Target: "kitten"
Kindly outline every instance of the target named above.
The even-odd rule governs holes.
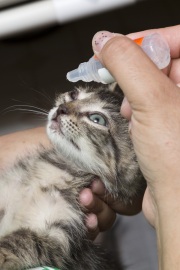
[[[124,203],[130,203],[134,197],[143,193],[145,188],[145,182],[139,169],[128,132],[128,123],[119,113],[121,103],[123,97],[121,91],[115,91],[104,85],[94,89],[90,87],[77,89],[59,96],[56,100],[54,108],[48,114],[47,133],[53,145],[51,150],[47,150],[40,147],[35,155],[30,155],[16,164],[10,169],[0,174],[0,270],[18,270],[45,265],[58,267],[62,270],[109,270],[114,268],[108,265],[98,247],[88,240],[86,228],[84,224],[85,215],[78,201],[79,192],[84,187],[89,186],[95,177],[99,177],[103,182],[110,193]]]

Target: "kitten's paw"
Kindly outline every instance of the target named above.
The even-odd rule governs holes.
[[[3,270],[20,270],[22,266],[19,260],[20,259],[8,250],[4,248],[0,248],[0,269]]]

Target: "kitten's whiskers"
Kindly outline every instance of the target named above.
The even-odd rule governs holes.
[[[28,113],[33,113],[38,115],[42,115],[47,117],[48,113],[48,111],[39,107],[34,106],[30,105],[13,105],[11,106],[10,106],[4,110],[3,111],[4,114],[15,111],[22,111]]]

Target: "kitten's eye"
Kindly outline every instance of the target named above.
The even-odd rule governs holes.
[[[98,114],[91,114],[87,117],[89,117],[89,119],[95,123],[100,124],[98,125],[106,126],[107,125],[106,120],[102,115]]]
[[[78,96],[78,90],[76,89],[74,90],[70,92],[69,91],[69,95],[72,100],[76,100]]]

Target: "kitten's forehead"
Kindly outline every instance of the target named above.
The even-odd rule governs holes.
[[[84,90],[86,89],[80,88],[76,88],[68,92],[66,92],[57,96],[56,99],[56,106],[57,106],[63,103],[67,103],[71,101],[72,101],[71,93],[73,92],[77,92],[77,99],[80,100],[90,99],[93,93],[89,93]]]
[[[80,90],[79,89],[78,100],[88,100],[93,98],[94,94],[94,92],[88,92]]]
[[[90,89],[92,88],[83,89],[79,89],[78,100],[81,104],[81,111],[88,111],[86,110],[93,111],[101,111],[108,110],[108,109],[112,110],[112,109],[116,111],[117,109],[119,113],[119,110],[120,102],[117,96],[116,96],[110,91],[101,87],[100,88]]]
[[[120,105],[122,100],[118,95],[114,93],[110,90],[101,86],[101,87],[97,88],[85,87],[81,87],[73,89],[73,90],[60,95],[56,100],[56,106],[58,106],[63,103],[67,103],[73,101],[72,96],[76,96],[75,101],[77,100],[79,105],[79,109],[84,107],[84,110],[97,110],[101,108],[115,110],[113,111],[119,110]]]

